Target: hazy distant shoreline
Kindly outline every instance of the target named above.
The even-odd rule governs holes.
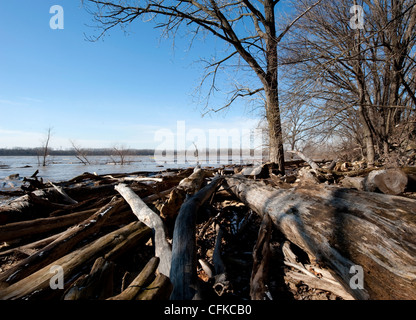
[[[47,154],[50,156],[77,156],[80,150],[87,156],[111,156],[117,154],[114,148],[83,148],[79,150],[71,149],[57,149],[49,148]],[[43,148],[0,148],[0,156],[38,156],[43,154]],[[123,154],[127,156],[155,156],[155,149],[135,149],[127,148],[122,150]],[[227,149],[213,149],[207,152],[212,152],[212,154],[216,154],[227,155],[227,150],[229,155],[248,154],[253,153],[253,150]],[[183,151],[178,152],[174,151],[168,151],[169,154],[174,155],[178,153],[183,153]],[[201,150],[200,154],[202,154],[208,150]]]
[[[42,148],[0,148],[0,156],[36,156],[43,152]],[[90,156],[103,156],[114,155],[114,149],[108,148],[84,148],[81,150]],[[73,156],[77,155],[77,151],[74,149],[54,149],[50,148],[48,151],[48,155],[53,156]],[[145,155],[154,156],[154,149],[126,149],[125,151],[127,155]]]

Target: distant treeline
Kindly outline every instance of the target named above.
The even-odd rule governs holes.
[[[121,153],[126,156],[131,156],[135,155],[144,156],[151,156],[155,155],[155,150],[151,149],[125,149],[103,148],[83,148],[79,150],[71,149],[58,149],[48,148],[47,154],[50,156],[74,156],[79,155],[79,152],[86,156],[109,156],[118,155]],[[0,148],[0,156],[42,156],[44,152],[44,148],[20,148]],[[229,156],[234,155],[244,154],[253,156],[255,150],[245,150],[233,149],[222,149],[202,150],[199,152],[199,156],[208,155],[211,151],[212,154],[223,155],[228,154]],[[177,151],[168,151],[169,154],[177,155]],[[189,156],[189,149],[187,152]],[[163,154],[165,155],[166,150]]]
[[[0,156],[37,156],[43,154],[43,148],[0,148]],[[114,149],[108,148],[97,148],[99,149],[91,148],[83,149],[82,148],[82,152],[89,156],[101,156],[116,155]],[[77,151],[73,149],[48,149],[48,155],[53,156],[73,156],[77,155]],[[154,149],[127,149],[122,151],[127,155],[154,155]]]

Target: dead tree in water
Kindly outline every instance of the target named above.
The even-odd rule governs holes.
[[[79,160],[85,165],[90,164],[90,162],[87,157],[87,151],[84,149],[80,148],[80,147],[75,145],[75,142],[71,140],[72,147],[74,148],[75,153],[75,157]]]
[[[42,142],[42,146],[38,149],[37,153],[38,159],[38,163],[40,166],[40,155],[42,158],[42,166],[46,166],[46,159],[48,155],[49,151],[49,144],[51,136],[51,132],[52,128],[50,126],[47,130],[46,136],[44,141]]]

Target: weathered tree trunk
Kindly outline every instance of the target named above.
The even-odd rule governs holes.
[[[270,162],[276,163],[279,167],[279,171],[283,174],[285,173],[284,161],[283,138],[282,132],[280,110],[278,97],[278,93],[277,82],[270,87],[266,89],[266,112],[268,124],[269,148],[269,158]]]
[[[408,178],[406,174],[402,170],[398,169],[386,169],[384,170],[378,170],[370,172],[365,179],[365,190],[374,192],[378,190],[386,194],[398,195],[404,192],[408,183]]]
[[[36,253],[37,249],[41,248],[46,246],[58,238],[64,233],[62,232],[61,232],[34,242],[30,243],[17,247],[4,251],[0,251],[0,256],[7,256],[12,254],[16,252],[19,252],[25,254],[29,256],[35,253]]]
[[[48,190],[37,190],[35,191],[20,197],[12,201],[5,205],[0,206],[0,224],[4,224],[9,223],[20,221],[28,219],[32,219],[35,217],[44,217],[51,212],[55,210],[62,209],[68,207],[68,205],[65,205],[51,202],[43,197]]]
[[[172,291],[172,284],[167,276],[161,273],[159,273],[156,277],[151,284],[150,284],[137,296],[136,300],[165,300],[169,299],[169,297]]]
[[[374,137],[371,128],[372,123],[371,122],[373,119],[370,118],[366,107],[368,101],[366,101],[366,81],[363,66],[363,59],[361,49],[361,33],[360,29],[355,30],[354,40],[355,44],[352,51],[357,57],[355,61],[354,67],[354,71],[356,78],[356,82],[357,88],[359,109],[358,110],[358,114],[363,132],[366,147],[366,151],[367,163],[368,167],[374,167],[375,158]]]
[[[144,291],[137,296],[136,300],[167,300],[171,293],[172,289],[172,285],[168,277],[160,273],[156,277],[153,282],[146,287]]]
[[[101,300],[105,299],[111,295],[113,291],[113,281],[114,263],[103,258],[99,256],[94,263],[89,274],[81,276],[71,287],[62,299],[67,300]]]
[[[213,276],[214,282],[213,288],[217,295],[221,296],[225,293],[231,291],[231,286],[224,263],[223,263],[221,251],[221,247],[223,232],[220,226],[217,223],[216,228],[217,236],[216,238],[213,256],[212,258],[213,260],[215,275]]]
[[[213,181],[187,200],[182,206],[176,221],[173,235],[172,252],[172,261],[170,273],[170,279],[173,286],[173,290],[170,298],[173,300],[184,300],[199,299],[196,269],[196,239],[195,232],[197,212],[201,205],[211,197],[222,180],[219,176],[213,180]]]
[[[267,35],[265,39],[266,47],[266,55],[267,69],[263,82],[266,99],[266,115],[268,123],[270,161],[278,164],[279,170],[283,176],[285,172],[284,163],[283,136],[281,122],[278,89],[278,56],[277,45],[284,33],[280,34],[278,39],[277,39],[275,19],[275,8],[276,2],[270,0],[264,1],[265,34]]]
[[[168,201],[161,207],[160,212],[161,216],[167,219],[169,222],[174,220],[179,211],[181,206],[185,199],[187,194],[193,194],[199,190],[204,180],[205,174],[204,170],[199,167],[195,167],[193,173],[188,177],[186,177],[180,181],[178,185],[170,194]]]
[[[155,255],[160,258],[158,270],[169,277],[170,270],[172,253],[171,246],[167,241],[165,226],[159,215],[158,215],[147,206],[136,193],[124,184],[118,184],[115,188],[122,196],[130,206],[133,212],[137,217],[141,221],[154,231],[155,245]]]
[[[343,187],[348,188],[353,188],[360,191],[364,191],[365,189],[365,178],[363,177],[345,177],[340,181],[340,185]]]
[[[67,194],[63,188],[59,186],[57,186],[51,182],[49,182],[58,193],[61,194],[61,195],[65,201],[66,202],[70,204],[78,204],[78,202],[67,195]]]
[[[306,156],[301,152],[293,150],[291,150],[286,152],[295,154],[310,165],[313,170],[318,170],[320,168],[315,161]]]
[[[263,219],[259,229],[258,238],[256,242],[255,246],[253,250],[253,267],[251,276],[250,281],[250,296],[252,300],[265,300],[265,294],[267,290],[266,286],[268,274],[268,270],[270,257],[270,244],[272,221],[267,213],[263,215]]]
[[[112,201],[85,220],[74,228],[71,228],[66,231],[57,239],[39,251],[25,259],[12,268],[4,272],[0,277],[0,282],[13,283],[23,278],[37,270],[65,255],[81,241],[87,237],[99,231],[105,222],[111,215],[119,210],[124,201],[120,199],[113,198]]]
[[[91,216],[94,212],[98,211],[95,209],[86,210],[78,212],[57,217],[41,218],[37,219],[11,223],[0,226],[0,241],[9,241],[22,238],[23,237],[38,235],[58,229],[70,226],[80,222]]]
[[[146,285],[150,282],[152,277],[154,277],[154,274],[158,266],[160,259],[157,257],[152,257],[149,261],[145,266],[140,273],[129,285],[124,291],[117,295],[106,300],[134,300],[138,294],[143,288]]]
[[[284,264],[302,272],[302,274],[295,271],[286,272],[284,278],[290,281],[301,281],[308,285],[311,288],[320,289],[331,292],[345,300],[355,300],[342,286],[339,281],[336,281],[328,270],[320,268],[315,265],[303,264],[292,250],[289,241],[285,241],[281,247],[284,258]]]
[[[57,266],[61,267],[63,271],[64,280],[68,281],[72,277],[83,267],[87,264],[92,262],[104,253],[113,248],[118,244],[126,239],[130,234],[142,229],[145,234],[149,229],[143,223],[136,221],[122,228],[108,234],[87,245],[64,256],[23,279],[7,287],[0,290],[0,300],[12,300],[19,299],[34,293],[38,293],[53,289],[50,286],[50,282],[54,274],[50,272],[52,267]]]
[[[344,187],[350,188],[354,188],[361,191],[365,191],[374,192],[379,191],[385,194],[395,195],[399,195],[404,192],[408,184],[408,176],[402,170],[398,169],[383,169],[381,170],[374,170],[369,173],[366,177],[346,177],[339,183]]]
[[[225,180],[230,189],[239,199],[247,204],[260,215],[269,214],[273,222],[289,240],[304,250],[311,257],[323,263],[330,268],[346,290],[357,299],[416,299],[416,225],[416,201],[402,197],[364,192],[322,185],[308,185],[292,189],[278,190],[258,182],[239,177],[230,177]],[[364,272],[356,276],[363,276],[364,289],[350,285],[355,274],[350,272],[354,266],[361,266]]]
[[[147,228],[147,231],[137,230],[129,234],[123,241],[118,244],[104,255],[104,259],[111,261],[117,261],[121,257],[126,255],[133,250],[137,248],[137,246],[144,242],[144,243],[151,238],[152,233],[150,228]]]
[[[359,118],[363,129],[364,137],[366,148],[366,155],[368,167],[373,167],[375,162],[375,153],[374,140],[369,123],[369,121],[365,115],[364,106],[360,106],[359,111]]]

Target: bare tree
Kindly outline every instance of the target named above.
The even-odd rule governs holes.
[[[52,128],[50,127],[49,127],[46,132],[45,137],[40,148],[38,150],[38,163],[40,163],[39,159],[41,156],[42,160],[42,166],[46,166],[47,163],[46,160],[49,153],[49,143],[50,141]]]
[[[112,148],[112,149],[117,157],[118,155],[119,161],[117,162],[121,165],[124,165],[128,163],[126,157],[131,153],[130,150],[123,145],[117,145]],[[110,157],[111,159],[116,165],[117,161],[111,156]]]
[[[90,162],[87,157],[88,153],[89,152],[85,149],[82,149],[82,148],[76,145],[74,141],[70,140],[72,146],[75,152],[75,157],[79,160],[85,165],[90,164]]]
[[[222,41],[228,46],[223,57],[215,58],[207,64],[205,79],[211,79],[211,90],[216,90],[216,78],[219,70],[236,64],[255,75],[258,80],[258,86],[236,86],[224,107],[228,106],[239,98],[250,97],[263,91],[266,99],[265,108],[268,124],[270,151],[270,160],[278,164],[280,170],[284,173],[284,163],[283,144],[278,89],[278,54],[277,45],[288,31],[306,12],[302,13],[289,23],[279,33],[276,27],[276,5],[281,1],[277,0],[267,0],[256,2],[246,0],[238,1],[228,0],[224,1],[210,0],[182,0],[170,1],[162,0],[128,1],[114,0],[110,1],[92,0],[86,0],[82,2],[96,5],[94,9],[87,8],[94,15],[95,19],[102,28],[102,33],[94,39],[99,38],[109,30],[118,25],[126,25],[139,18],[153,20],[158,28],[162,28],[165,35],[174,35],[183,25],[190,35],[191,39],[209,34]],[[322,1],[318,0],[312,7]]]
[[[416,66],[414,56],[416,48],[416,7],[414,1],[368,1],[324,0],[321,5],[310,10],[291,32],[285,44],[285,57],[281,59],[286,68],[286,72],[292,76],[291,91],[295,95],[313,103],[322,110],[322,115],[325,115],[333,134],[335,126],[347,128],[351,124],[348,120],[354,114],[353,118],[358,119],[360,126],[356,137],[361,139],[360,144],[364,145],[368,165],[373,165],[377,156],[387,155],[393,145],[392,139],[399,124],[409,120],[416,105],[414,74]],[[353,4],[359,5],[365,13],[365,19],[363,25],[355,28],[351,21],[352,17],[350,10]],[[301,12],[313,2],[307,0],[297,2],[297,11]]]

